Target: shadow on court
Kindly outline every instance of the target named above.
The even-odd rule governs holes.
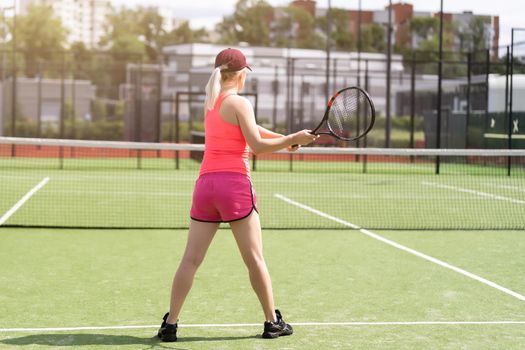
[[[0,340],[0,344],[20,346],[36,345],[73,347],[77,346],[94,345],[144,345],[144,349],[176,349],[183,350],[184,348],[176,346],[177,344],[195,342],[226,341],[231,341],[260,338],[260,336],[242,336],[220,337],[180,337],[176,343],[163,343],[156,337],[144,338],[131,336],[98,334],[40,334]]]

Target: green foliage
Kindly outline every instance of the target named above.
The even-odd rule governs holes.
[[[105,34],[99,43],[104,47],[109,47],[111,52],[116,60],[123,60],[130,59],[135,60],[146,56],[146,53],[153,56],[148,56],[151,60],[156,60],[156,54],[146,50],[148,43],[138,40],[145,37],[147,31],[151,36],[152,30],[142,27],[143,17],[147,16],[150,20],[154,20],[152,16],[145,10],[140,12],[137,10],[123,8],[118,12],[114,12],[108,15],[105,30]],[[152,26],[158,25],[158,23],[152,23]]]
[[[349,31],[350,27],[350,21],[347,10],[343,9],[333,8],[330,13],[331,19],[332,24],[330,29],[332,42],[336,49],[341,50],[347,50],[347,51],[356,49],[356,43],[354,38],[351,32]],[[317,26],[324,33],[325,37],[327,33],[327,16],[322,16],[317,19]]]
[[[362,34],[361,43],[362,51],[367,52],[384,52],[386,47],[385,34],[385,30],[381,25],[375,24],[366,24],[362,26],[361,33]]]
[[[403,130],[410,131],[410,116],[400,116],[392,118],[392,124],[393,128],[395,128]],[[418,117],[414,118],[414,130],[418,131],[422,131],[424,127],[424,122],[423,118],[416,118]]]
[[[115,106],[114,117],[117,119],[122,119],[124,118],[125,110],[125,101],[121,100],[118,100]]]
[[[316,33],[315,20],[310,14],[310,13],[303,9],[298,7],[289,6],[287,10],[293,23],[296,23],[297,31],[294,39],[296,47],[310,49],[318,49],[324,47],[326,41]]]
[[[123,140],[124,130],[124,124],[122,120],[96,120],[91,122],[83,121],[79,126],[80,134],[77,136],[82,139],[101,140]]]
[[[451,60],[456,59],[465,60],[465,56],[461,56],[461,52],[470,51],[479,51],[487,49],[486,27],[490,25],[490,16],[474,16],[469,23],[467,27],[462,26],[457,22],[444,21],[443,38],[444,60]],[[410,20],[409,27],[412,36],[418,39],[417,46],[415,49],[418,59],[433,61],[438,61],[439,41],[439,17],[415,17]],[[466,69],[457,67],[444,67],[445,74],[462,75],[466,75]],[[406,61],[411,59],[412,49],[407,47],[396,47],[396,51],[402,53]],[[454,46],[454,42],[457,38],[459,45],[458,52],[453,52]]]
[[[235,6],[235,10],[233,15],[224,17],[222,22],[217,25],[217,30],[221,37],[220,42],[226,44],[237,44],[240,42],[246,42],[251,45],[260,46],[270,46],[270,41],[269,37],[270,31],[270,22],[273,15],[273,9],[266,0],[238,0]]]
[[[192,30],[189,26],[188,22],[183,22],[171,32],[164,31],[164,19],[154,7],[150,8],[140,7],[136,9],[121,8],[108,15],[105,27],[105,34],[99,43],[104,47],[108,47],[115,60],[127,60],[136,61],[140,59],[147,62],[158,62],[160,55],[164,46],[174,44],[188,43],[205,39],[207,33],[205,29]]]
[[[92,104],[91,112],[93,120],[102,120],[107,118],[108,113],[106,104],[99,100],[95,100]]]
[[[439,30],[439,18],[435,17],[414,17],[410,19],[409,28],[413,35],[416,35],[423,40],[428,39],[435,35]]]
[[[89,66],[93,60],[94,54],[92,51],[87,48],[83,42],[76,42],[71,45],[70,50],[72,62],[72,68],[75,75],[75,79],[81,79],[90,80],[91,76],[89,73]]]
[[[476,51],[483,50],[488,48],[488,44],[486,36],[486,26],[490,26],[491,22],[491,18],[488,16],[476,16],[471,19],[466,29],[457,29],[456,34],[459,39],[460,43],[460,51]]]
[[[486,32],[485,28],[491,24],[491,18],[487,16],[477,16],[473,18],[469,24],[469,29],[471,34],[472,46],[472,50],[482,50],[488,48],[485,32]]]
[[[54,16],[53,9],[49,6],[45,6],[29,5],[25,15],[18,15],[16,18],[16,46],[21,52],[24,63],[24,73],[29,77],[34,77],[36,74],[39,60],[58,61],[61,59],[61,53],[64,49],[67,36],[67,31],[62,25],[59,19]],[[12,34],[14,23],[13,19],[9,19],[9,29]],[[11,46],[12,42],[6,45]]]
[[[321,49],[325,44],[324,40],[321,37],[316,31],[316,26],[315,19],[305,10],[301,8],[293,6],[289,6],[284,9],[285,16],[277,20],[275,28],[273,29],[274,39],[272,45],[279,47],[292,47],[312,49]]]
[[[409,27],[413,35],[416,35],[420,40],[417,49],[419,51],[433,51],[437,52],[439,49],[439,18],[435,17],[415,17],[410,20]],[[455,24],[445,21],[443,31],[443,46],[445,49],[451,47],[453,42]]]
[[[415,17],[410,20],[409,28],[413,36],[419,39],[417,46],[414,50],[406,47],[396,47],[396,51],[402,54],[406,62],[412,61],[412,56],[415,52],[416,60],[432,62],[438,62],[439,58],[439,17]],[[443,31],[443,60],[453,60],[456,55],[450,49],[453,45],[456,25],[445,20]],[[452,65],[445,65],[443,68],[444,75],[464,75],[465,71],[464,67]],[[421,74],[437,74],[437,66],[433,64],[419,64],[416,71]]]
[[[174,126],[172,122],[163,122],[161,129],[162,136],[161,134],[162,141],[167,142],[176,142],[176,131]],[[190,134],[189,123],[186,121],[180,121],[179,124],[179,138],[180,136],[179,142],[190,142]],[[192,122],[192,131],[204,131],[204,122]]]
[[[105,120],[103,119],[90,121],[75,119],[70,116],[64,119],[64,135],[60,135],[60,128],[58,122],[43,122],[41,125],[41,131],[39,136],[38,134],[37,121],[33,119],[23,118],[18,118],[16,122],[16,137],[27,137],[58,138],[62,137],[68,139],[104,140],[108,140],[123,141],[124,125],[123,120]],[[5,129],[10,132],[10,123],[7,124]]]
[[[326,34],[326,17],[315,18],[306,10],[297,6],[291,5],[282,9],[284,15],[278,18],[274,18],[275,24],[273,28],[269,27],[274,9],[264,0],[239,0],[236,5],[234,15],[224,17],[222,22],[217,25],[217,30],[221,37],[219,42],[227,44],[237,44],[244,41],[252,45],[256,45],[313,49],[325,49],[326,41],[320,33]],[[356,41],[350,31],[350,21],[346,10],[334,8],[331,13],[333,23],[331,33],[332,40],[336,49],[349,51],[356,49]],[[362,43],[363,51],[378,52],[383,52],[385,48],[385,35],[384,30],[380,25],[374,24],[362,25]]]
[[[120,61],[127,61],[125,60],[135,61],[139,58],[143,58],[146,57],[146,46],[141,42],[137,38],[137,37],[131,34],[126,34],[119,36],[113,40],[113,44],[110,50],[115,60]]]
[[[410,116],[396,116],[391,119],[391,133],[390,137],[391,141],[391,147],[396,148],[406,148],[410,147],[410,135],[411,131],[410,122]],[[367,147],[384,147],[385,143],[385,138],[386,118],[383,116],[378,116],[371,132],[367,137]],[[416,143],[422,143],[424,140],[424,118],[416,116],[414,120],[414,139]]]
[[[148,9],[139,8],[139,31],[140,33],[139,40],[144,43],[147,55],[152,61],[157,61],[162,49],[162,44],[161,39],[166,33],[164,29],[163,30],[164,18],[154,8]]]
[[[497,63],[492,65],[491,66],[491,73],[506,74],[507,55],[502,56],[493,63]],[[513,64],[513,73],[516,74],[525,74],[525,62],[521,62],[515,58]],[[509,64],[509,70],[510,68],[510,62]]]
[[[38,132],[38,123],[36,119],[27,117],[22,115],[19,108],[18,110],[16,124],[16,137],[23,137],[61,138],[74,139],[115,140],[123,140],[124,130],[124,101],[117,101],[113,115],[109,115],[107,104],[98,99],[92,102],[92,120],[88,120],[80,119],[73,109],[73,105],[71,101],[65,101],[63,114],[64,122],[64,134],[60,136],[60,125],[58,121],[52,122],[42,122],[40,136]],[[11,120],[8,120],[5,130],[6,134],[11,134]]]
[[[167,33],[159,38],[159,42],[160,42],[162,46],[171,45],[206,41],[207,35],[208,35],[207,31],[203,28],[195,30],[191,29],[188,21],[183,21],[180,25],[171,32]]]

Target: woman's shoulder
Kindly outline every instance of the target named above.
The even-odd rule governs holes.
[[[250,104],[251,106],[251,103],[247,97],[236,94],[232,94],[224,97],[223,102],[223,103],[227,103],[241,106],[243,105]]]
[[[226,96],[222,103],[222,106],[228,109],[238,111],[249,110],[254,108],[248,98],[235,94],[233,95]]]

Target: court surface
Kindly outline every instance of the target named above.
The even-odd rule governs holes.
[[[364,235],[356,230],[321,230],[317,231],[269,230],[264,232],[265,255],[272,276],[277,304],[289,323],[296,324],[294,336],[268,341],[257,337],[262,331],[262,313],[229,230],[219,230],[197,278],[181,316],[180,343],[162,345],[154,336],[161,317],[167,309],[171,279],[185,244],[186,231],[180,230],[67,230],[66,229],[0,229],[0,287],[0,348],[14,349],[80,346],[84,349],[101,349],[113,345],[123,348],[227,349],[266,348],[314,349],[329,348],[494,348],[519,349],[525,347],[525,302],[490,286]],[[475,274],[523,295],[525,262],[518,258],[525,249],[525,239],[520,231],[446,232],[387,231],[375,233]],[[117,328],[139,326],[135,329]]]
[[[253,174],[262,218],[265,255],[272,278],[277,306],[295,330],[294,336],[269,341],[261,339],[263,315],[229,229],[219,230],[187,300],[180,319],[179,343],[161,344],[155,336],[161,320],[168,307],[171,281],[185,244],[187,230],[150,228],[162,222],[175,227],[186,225],[193,183],[196,177],[195,166],[179,170],[147,169],[140,170],[72,167],[60,171],[43,163],[39,166],[21,164],[1,169],[0,238],[0,349],[44,349],[57,348],[108,349],[368,349],[372,348],[517,349],[525,348],[525,235],[522,229],[504,228],[522,225],[525,197],[522,175],[508,177],[475,169],[466,176],[451,163],[442,176],[432,175],[432,164],[413,164],[407,173],[399,166],[378,171],[365,174],[317,162],[313,172],[297,163],[292,174],[282,165],[268,161]],[[85,227],[89,228],[25,227],[5,227],[5,225],[33,224]],[[125,226],[121,223],[145,229],[97,229],[96,226]],[[452,229],[460,225],[487,227],[483,229]],[[416,229],[421,224],[444,229]],[[450,205],[430,206],[438,202]],[[283,225],[288,229],[271,229]]]

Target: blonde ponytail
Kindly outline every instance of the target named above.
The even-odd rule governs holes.
[[[214,70],[206,86],[205,90],[206,94],[205,103],[205,110],[212,110],[219,95],[221,90],[221,67],[214,68]]]

